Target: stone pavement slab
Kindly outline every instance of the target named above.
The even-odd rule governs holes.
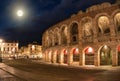
[[[0,68],[5,71],[9,72],[9,73],[18,77],[23,81],[46,81],[47,76],[41,76],[40,78],[40,75],[36,75],[32,73],[21,70],[17,69],[13,67],[11,67],[3,63],[0,63]],[[12,81],[12,80],[11,79],[11,81]]]
[[[90,67],[91,66],[80,67],[68,66],[70,67],[66,66],[64,66],[54,65],[57,67],[49,67],[49,64],[47,64],[47,67],[46,64],[41,65],[43,64],[40,65],[43,67],[39,67],[39,68],[43,68],[44,65],[44,68],[46,68],[46,70],[49,68],[50,68],[48,72],[49,72],[49,75],[45,76],[47,75],[41,75],[40,73],[36,74],[32,73],[34,71],[38,71],[42,72],[41,71],[37,69],[33,69],[29,71],[25,71],[11,67],[3,63],[0,63],[0,68],[4,71],[6,71],[20,78],[21,79],[23,80],[21,81],[120,81],[120,67],[103,66],[97,67],[92,67],[94,66]],[[70,77],[66,77],[62,76],[58,77],[52,76],[54,73],[57,74],[56,72],[57,72],[61,74],[61,72],[65,71],[63,72],[69,72],[70,70],[70,72],[69,76],[72,76]],[[63,73],[63,75],[66,74],[67,76],[67,73]],[[18,81],[16,80],[10,80],[13,81]],[[11,77],[10,75],[9,79]],[[60,68],[63,67],[65,68]],[[55,72],[51,72],[54,71],[55,71]],[[74,73],[76,74],[71,74]],[[45,69],[43,69],[41,69],[43,70]],[[54,70],[55,69],[57,70]],[[60,70],[61,69],[63,70]],[[104,71],[101,71],[102,70]]]
[[[0,70],[0,81],[21,81],[21,80],[10,74],[5,71],[4,72],[1,68]]]

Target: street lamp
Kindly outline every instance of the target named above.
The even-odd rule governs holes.
[[[0,39],[0,43],[2,43],[2,41],[4,40]]]

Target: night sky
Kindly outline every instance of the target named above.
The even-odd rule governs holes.
[[[116,1],[114,0],[0,0],[0,38],[1,38],[7,41],[19,41],[20,45],[25,45],[34,41],[36,41],[41,44],[42,33],[48,28],[53,25],[63,20],[68,18],[73,14],[77,13],[80,10],[86,11],[84,10],[92,5],[104,2],[108,2],[113,3]],[[21,18],[17,17],[16,12],[16,10],[21,9],[19,8],[23,9],[24,13],[24,16]]]

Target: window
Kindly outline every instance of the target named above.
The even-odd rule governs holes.
[[[71,43],[74,43],[78,42],[78,24],[77,23],[73,23],[71,26],[71,28],[70,32],[71,36],[70,35],[71,39]]]

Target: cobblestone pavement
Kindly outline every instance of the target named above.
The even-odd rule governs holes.
[[[21,81],[49,81],[120,81],[120,67],[105,66],[101,67],[102,66],[98,67],[93,67],[89,66],[85,67],[81,67],[65,66],[56,65],[36,63],[33,62],[33,63],[29,61],[21,60],[23,61],[19,61],[15,60],[17,61],[10,61],[12,62],[8,64],[11,66],[9,66],[3,63],[0,64],[2,70],[6,70],[0,73],[2,73],[2,76],[4,76],[4,72],[8,76],[4,78],[5,77],[1,78],[1,80],[0,81],[20,81],[18,78],[15,77],[9,74],[10,73],[22,79]],[[8,71],[9,73],[6,73],[5,71]]]
[[[17,78],[14,76],[0,69],[0,81],[23,81],[21,80],[18,78]]]

